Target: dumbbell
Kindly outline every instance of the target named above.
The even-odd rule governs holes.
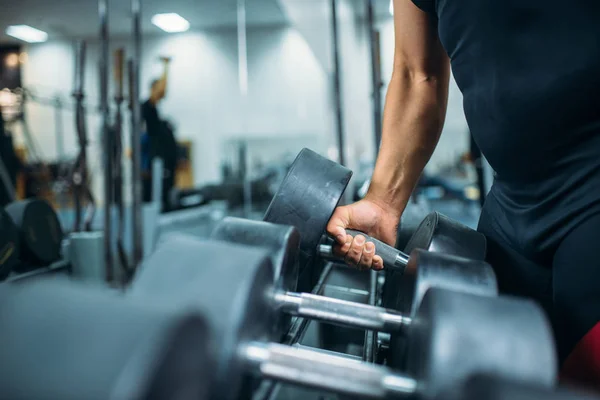
[[[273,304],[278,302],[278,291],[274,286],[274,273],[269,252],[264,249],[171,234],[158,244],[155,252],[144,261],[129,290],[129,295],[175,309],[197,309],[209,322],[218,352],[216,364],[207,367],[217,371],[210,397],[226,400],[235,398],[248,374],[324,390],[370,398],[401,397],[417,393],[427,399],[441,393],[452,383],[479,371],[491,371],[502,376],[549,385],[554,381],[556,360],[549,325],[541,309],[531,301],[500,297],[486,297],[434,288],[427,291],[413,320],[409,334],[410,350],[408,360],[410,375],[398,374],[386,367],[350,361],[345,358],[264,341],[272,335],[272,327],[278,313]],[[355,315],[356,320],[372,318],[369,312]],[[394,316],[392,324],[399,325]]]
[[[321,254],[330,255],[331,249],[321,245],[324,240],[324,234],[327,224],[340,201],[352,175],[352,171],[339,164],[327,159],[308,149],[303,149],[298,155],[272,200],[263,219],[267,222],[294,226],[298,229],[301,239],[300,268],[301,272]],[[484,260],[486,249],[485,236],[434,211],[422,222],[413,236],[411,246],[477,260]],[[367,241],[374,242],[376,249],[376,253],[382,257],[385,269],[403,271],[408,261],[408,255],[382,242],[356,231],[348,230],[348,234],[355,236],[360,233],[365,236]]]
[[[6,278],[19,262],[20,243],[19,236],[19,231],[10,217],[3,209],[0,209],[0,281]]]
[[[299,233],[296,227],[231,217],[226,217],[218,223],[211,234],[212,239],[252,246],[260,246],[268,249],[275,272],[274,277],[275,286],[279,291],[277,295],[278,307],[284,312],[280,321],[276,326],[275,338],[279,338],[288,330],[292,315],[368,329],[395,332],[401,329],[402,321],[408,321],[418,308],[423,295],[431,287],[439,287],[476,294],[494,296],[498,293],[495,276],[491,266],[482,261],[464,259],[459,257],[419,250],[414,250],[407,264],[407,270],[414,279],[412,310],[404,315],[395,311],[351,303],[306,293],[294,293],[298,276]],[[357,319],[356,314],[361,314],[363,318]]]
[[[63,232],[57,214],[47,201],[40,199],[27,199],[8,204],[5,208],[6,213],[8,214],[19,231],[20,255],[21,264],[16,265],[14,269],[18,272],[23,272],[33,267],[46,266],[56,261],[60,258],[60,253],[63,236]]]
[[[122,293],[106,289],[80,285],[72,281],[51,279],[41,280],[24,284],[0,285],[0,386],[3,399],[62,399],[66,400],[135,399],[208,399],[208,389],[213,376],[209,365],[214,363],[210,335],[205,322],[198,314],[167,311],[126,298]]]
[[[504,379],[488,374],[476,374],[466,381],[454,386],[452,389],[444,393],[436,400],[600,400],[600,397],[592,396],[591,394],[579,393],[565,388],[553,389],[537,385],[520,382],[516,382]]]

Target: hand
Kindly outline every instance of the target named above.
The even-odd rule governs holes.
[[[327,231],[336,241],[334,248],[335,254],[344,258],[347,263],[357,267],[361,270],[370,269],[383,270],[383,261],[381,257],[375,254],[375,245],[371,242],[367,242],[364,236],[358,235],[354,238],[346,233],[344,229],[353,229],[361,231],[390,245],[395,246],[398,226],[400,219],[400,213],[388,206],[379,204],[366,198],[358,202],[347,206],[338,207],[335,211],[327,226]]]

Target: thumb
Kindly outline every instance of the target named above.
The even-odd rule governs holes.
[[[328,224],[326,229],[328,234],[332,236],[336,241],[339,245],[344,245],[346,241],[346,233],[345,229],[349,226],[350,220],[350,214],[349,210],[347,206],[337,207],[334,212]]]

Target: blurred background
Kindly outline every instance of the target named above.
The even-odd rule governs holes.
[[[140,100],[142,104],[151,96],[151,83],[165,75],[165,58],[169,58],[165,96],[156,105],[160,120],[166,123],[177,142],[177,165],[172,190],[161,200],[163,213],[220,201],[228,202],[226,209],[261,214],[290,163],[301,148],[310,148],[355,170],[349,197],[358,198],[365,194],[376,154],[380,115],[392,69],[394,48],[393,11],[390,0],[143,0],[141,21]],[[36,196],[45,198],[57,208],[67,231],[71,221],[69,186],[63,176],[79,151],[74,110],[74,44],[77,39],[87,41],[87,59],[83,89],[88,136],[87,159],[90,186],[100,208],[104,201],[104,176],[100,102],[100,54],[98,2],[93,0],[28,0],[3,2],[0,20],[0,105],[4,122],[3,159],[14,178],[17,198]],[[428,166],[414,203],[428,209],[436,202],[436,208],[472,226],[477,222],[481,191],[477,181],[477,155],[473,156],[459,90],[452,81],[446,122],[440,143]],[[109,1],[110,52],[122,47],[129,56],[132,51],[130,2]],[[125,105],[123,130],[124,202],[131,203],[131,129],[129,111]],[[9,146],[13,147],[20,164],[10,162]],[[109,94],[112,111],[115,88],[111,80]],[[142,161],[149,157],[142,144]],[[151,176],[151,167],[145,164],[145,171]],[[144,141],[147,128],[140,132]]]

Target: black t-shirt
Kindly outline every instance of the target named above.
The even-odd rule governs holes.
[[[451,60],[453,74],[464,98],[464,109],[469,127],[477,143],[497,174],[487,207],[507,240],[527,254],[537,257],[546,250],[551,250],[572,227],[591,215],[600,213],[600,0],[414,0],[415,4],[432,15],[442,43]]]

